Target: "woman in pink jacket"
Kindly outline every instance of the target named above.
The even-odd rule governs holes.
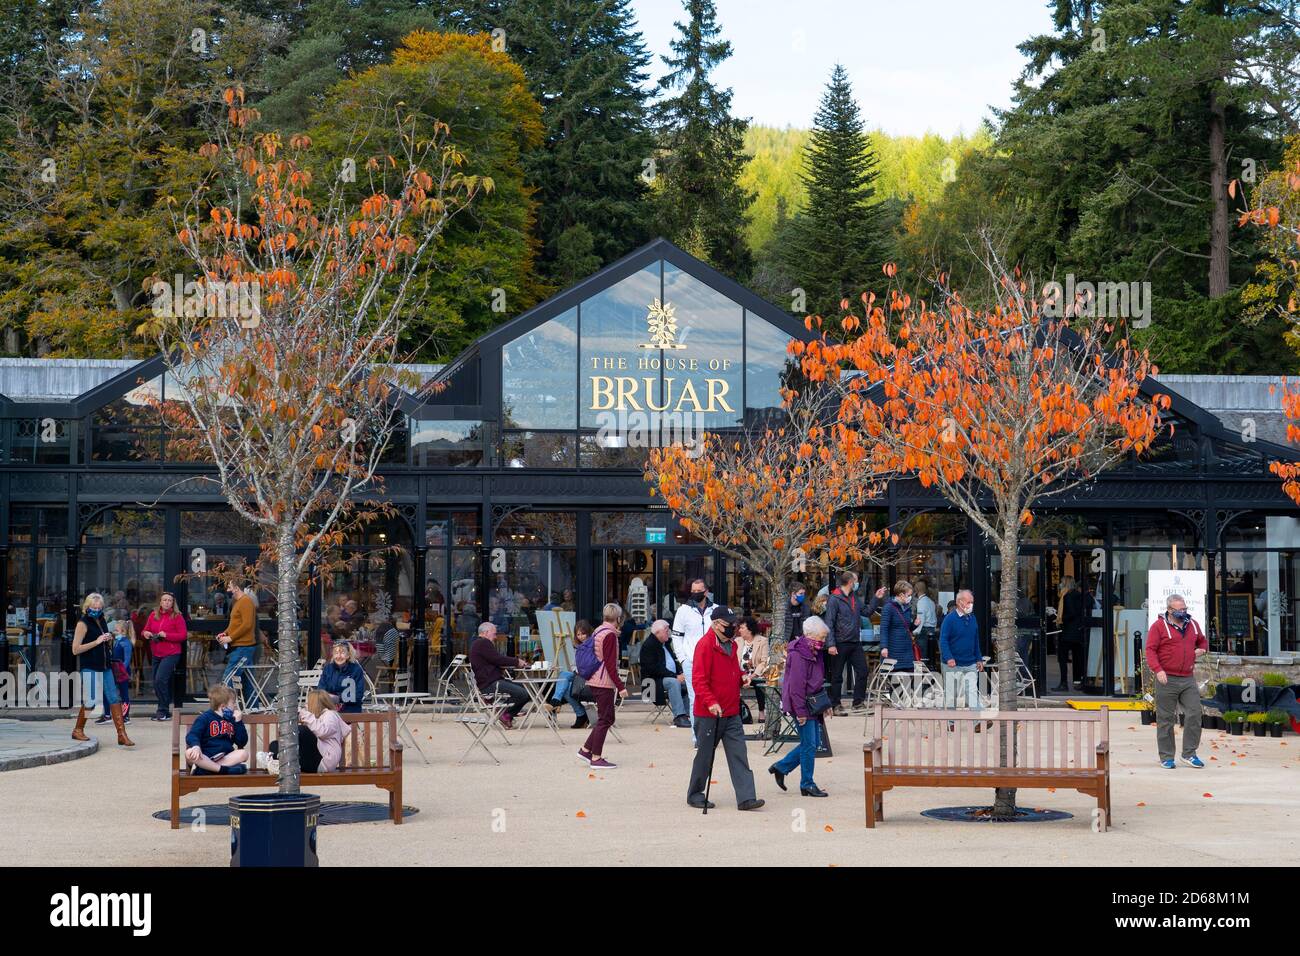
[[[307,707],[299,709],[298,747],[300,768],[303,773],[325,773],[337,770],[341,763],[344,743],[352,728],[339,714],[333,696],[325,691],[313,689],[308,694]],[[276,775],[279,770],[279,740],[271,742],[269,751],[257,754],[257,766]]]
[[[149,644],[154,663],[153,672],[153,681],[157,702],[157,710],[151,721],[170,721],[173,676],[184,649],[187,637],[187,626],[185,620],[176,607],[174,595],[166,591],[161,595],[158,609],[150,614],[143,628],[142,636]]]
[[[591,637],[599,667],[586,683],[596,699],[598,718],[585,743],[578,751],[578,757],[595,769],[615,769],[617,765],[603,759],[602,752],[608,730],[615,722],[615,697],[627,698],[627,691],[618,673],[619,653],[619,628],[623,616],[622,607],[615,602],[603,606],[603,622]]]

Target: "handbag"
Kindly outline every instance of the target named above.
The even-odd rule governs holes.
[[[805,698],[805,703],[811,717],[819,717],[822,713],[831,709],[833,705],[829,695],[827,691],[824,689],[819,691],[815,694],[809,695]]]

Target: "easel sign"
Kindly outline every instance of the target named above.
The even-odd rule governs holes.
[[[1166,612],[1168,595],[1179,594],[1185,599],[1188,611],[1203,631],[1207,630],[1207,572],[1203,570],[1149,570],[1148,576],[1147,621],[1148,628]]]
[[[545,660],[554,662],[562,670],[573,670],[572,649],[571,641],[576,624],[576,612],[555,609],[551,611],[539,611],[537,615],[538,637],[541,643]]]

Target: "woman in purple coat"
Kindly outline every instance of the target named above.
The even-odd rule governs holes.
[[[819,739],[819,716],[809,712],[807,699],[822,692],[824,683],[824,661],[823,650],[829,628],[819,616],[810,616],[803,620],[803,635],[788,644],[781,696],[782,709],[795,718],[799,726],[800,744],[768,768],[780,789],[786,790],[784,779],[797,765],[800,769],[800,791],[803,796],[826,798],[827,794],[814,783],[815,757]],[[829,708],[822,716],[830,716]]]

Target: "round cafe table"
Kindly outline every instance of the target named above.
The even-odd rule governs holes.
[[[536,718],[540,714],[560,744],[565,745],[555,715],[545,705],[558,679],[558,672],[552,665],[545,668],[510,668],[508,679],[523,686],[530,697],[530,701],[519,739],[521,743],[526,736]]]

